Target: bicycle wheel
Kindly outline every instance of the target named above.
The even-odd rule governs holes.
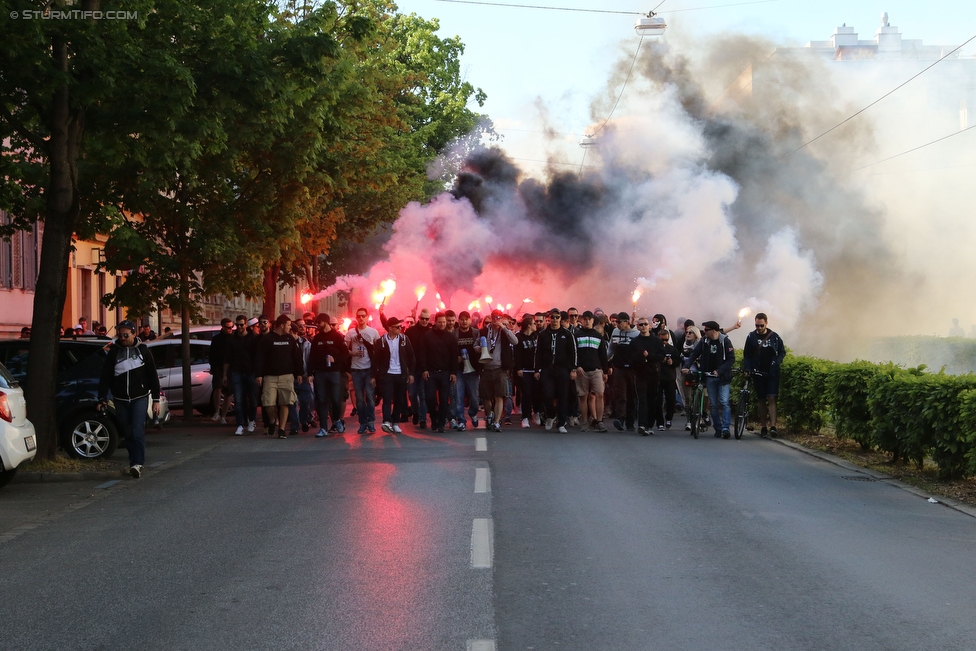
[[[734,435],[737,440],[741,438],[745,428],[748,417],[748,401],[749,395],[747,390],[742,390],[740,394],[736,410],[734,426]]]
[[[700,386],[696,390],[694,394],[691,418],[691,433],[694,438],[698,439],[700,430],[702,425],[704,400],[704,392]]]

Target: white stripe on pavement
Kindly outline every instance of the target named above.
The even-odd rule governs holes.
[[[467,640],[467,651],[495,651],[496,648],[494,640]]]
[[[483,518],[478,518],[473,521],[471,540],[471,567],[475,569],[492,568],[492,523],[491,519]]]
[[[487,451],[487,442],[486,438],[476,438],[476,451],[481,452]]]
[[[490,492],[490,477],[488,468],[476,468],[475,484],[474,491],[476,494],[481,493],[486,493]]]

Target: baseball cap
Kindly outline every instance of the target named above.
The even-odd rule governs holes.
[[[594,318],[594,313],[588,310],[582,313],[582,318]]]
[[[392,317],[387,320],[387,327],[391,327],[398,326],[403,322],[401,320],[395,317]]]
[[[126,319],[119,323],[116,328],[118,330],[124,328],[126,328],[134,332],[136,328],[135,324],[130,320]]]
[[[253,317],[247,320],[247,327],[251,327],[258,324],[259,323],[259,319],[257,317]]]
[[[722,330],[718,322],[712,321],[706,321],[702,323],[702,327],[705,328],[718,331],[718,330]]]
[[[496,309],[491,312],[491,317],[494,318],[503,316],[503,312],[500,310]]]

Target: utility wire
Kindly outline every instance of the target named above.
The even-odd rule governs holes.
[[[644,35],[641,35],[637,48],[626,78],[616,99],[607,117],[601,125],[590,137],[594,137],[602,131],[611,118],[621,99],[627,85],[631,77],[638,58],[641,46],[644,39]]]
[[[515,8],[521,8],[590,13],[600,13],[624,15],[634,15],[645,16],[647,13],[631,11],[573,8],[565,7],[547,6],[490,2],[475,0],[433,0],[437,2]],[[777,2],[781,0],[755,0],[747,2],[678,9],[656,12],[657,6],[653,11],[657,13],[673,13],[702,10]],[[664,3],[660,2],[658,7]]]
[[[975,35],[949,52],[936,61],[880,97],[842,121],[814,138],[804,143],[780,158],[779,160],[785,159],[828,134],[880,102],[926,72],[975,39]]]
[[[929,146],[948,139],[970,130],[976,128],[976,124],[970,126],[948,135],[929,142],[876,162],[857,168],[851,171],[859,171],[875,165],[889,161],[899,157],[919,150]]]

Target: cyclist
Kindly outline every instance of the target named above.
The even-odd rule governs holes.
[[[785,345],[781,337],[766,326],[768,321],[766,313],[757,313],[755,317],[755,330],[748,334],[743,351],[743,366],[747,374],[755,374],[753,379],[758,397],[758,412],[761,429],[761,437],[776,436],[776,399],[778,394],[779,370],[786,353]],[[767,430],[767,416],[769,426]]]
[[[715,431],[715,437],[731,438],[730,386],[732,377],[732,369],[735,358],[734,346],[716,321],[707,321],[702,324],[704,336],[695,347],[689,357],[683,364],[682,374],[690,374],[690,369],[696,362],[705,375],[706,388],[709,396],[712,421]]]

